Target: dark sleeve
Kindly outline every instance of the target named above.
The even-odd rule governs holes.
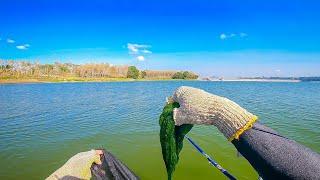
[[[294,141],[280,135],[275,131],[259,123],[255,123],[252,129],[246,131],[240,136],[239,140],[233,140],[232,142],[237,149],[249,162],[263,179],[320,179],[320,155],[308,148]]]
[[[109,152],[105,150],[103,150],[104,154],[100,157],[102,164],[96,164],[94,163],[91,167],[92,180],[139,180],[139,177],[135,175],[133,171],[128,168],[124,163],[117,159],[114,155]]]

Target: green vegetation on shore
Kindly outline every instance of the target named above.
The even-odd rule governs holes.
[[[199,76],[191,72],[187,71],[182,71],[180,72],[176,72],[172,77],[172,79],[197,79],[198,77]]]
[[[61,63],[57,62],[53,64],[47,64],[33,63],[22,61],[8,61],[0,60],[0,83],[16,83],[39,82],[97,82],[120,81],[129,81],[152,80],[162,80],[185,79],[196,79],[199,77],[195,73],[188,71],[178,72],[180,71],[165,71],[145,70],[141,71],[134,66],[120,65],[114,65],[105,63],[95,64],[86,64],[80,65],[69,63]]]

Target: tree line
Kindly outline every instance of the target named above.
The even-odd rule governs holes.
[[[140,70],[134,66],[122,65],[114,65],[106,63],[92,63],[79,65],[79,64],[68,63],[64,63],[56,62],[52,64],[42,64],[38,62],[19,61],[7,60],[0,60],[0,79],[8,79],[12,78],[16,79],[23,78],[50,78],[69,77],[92,78],[122,78],[145,79],[196,79],[199,77],[195,73],[188,71],[170,71]]]

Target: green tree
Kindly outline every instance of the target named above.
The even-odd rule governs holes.
[[[193,73],[194,72],[186,71],[179,71],[181,72],[176,72],[172,77],[172,79],[197,79],[198,77],[199,76]]]
[[[139,70],[134,66],[130,66],[128,67],[127,78],[129,78],[138,79],[139,75]]]
[[[192,72],[188,71],[184,71],[183,73],[184,79],[197,79],[198,77],[198,75],[197,75]]]
[[[184,79],[184,77],[183,72],[176,72],[172,77],[172,79]]]

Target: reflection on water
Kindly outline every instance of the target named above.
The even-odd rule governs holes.
[[[244,82],[210,82],[188,81],[175,81],[171,82],[125,82],[103,83],[72,83],[0,85],[0,179],[42,179],[63,164],[69,157],[78,152],[98,147],[104,147],[115,154],[139,175],[143,179],[165,179],[166,175],[160,151],[158,117],[162,110],[166,97],[171,95],[176,88],[182,85],[197,87],[216,94],[230,98],[260,117],[262,122],[278,131],[282,134],[298,141],[320,153],[320,133],[318,129],[320,125],[320,83],[266,83]],[[244,158],[238,158],[235,150],[214,127],[200,126],[193,129],[190,136],[229,171],[240,179],[248,179],[257,178],[256,174]],[[189,144],[185,142],[185,148],[182,152],[181,159],[175,175],[175,179],[203,179],[224,178],[218,171],[210,166]]]

